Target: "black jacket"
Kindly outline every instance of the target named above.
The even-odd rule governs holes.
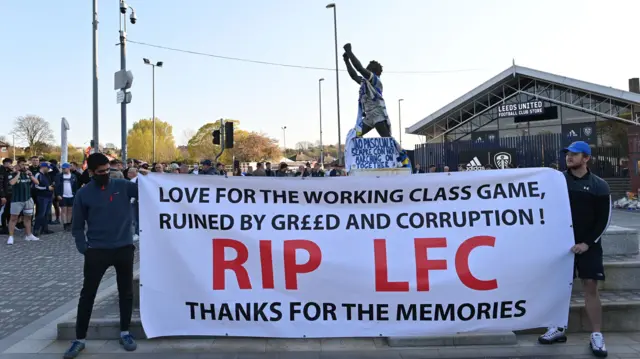
[[[604,233],[609,224],[611,216],[611,206],[610,189],[608,183],[599,177],[593,174],[589,171],[586,175],[580,178],[574,176],[568,171],[564,172],[567,183],[571,210],[574,235],[576,243],[584,243],[592,247],[597,247],[601,248],[600,238]]]
[[[0,198],[5,198],[10,196],[11,192],[12,186],[9,185],[9,177],[10,171],[7,170],[4,166],[0,166]]]

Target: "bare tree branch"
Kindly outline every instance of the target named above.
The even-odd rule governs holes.
[[[39,116],[33,115],[27,115],[16,118],[14,127],[12,133],[13,135],[26,142],[31,151],[32,155],[36,153],[39,146],[49,144],[54,141],[53,131],[51,129],[48,122]]]

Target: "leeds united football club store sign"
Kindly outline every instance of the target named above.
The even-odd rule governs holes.
[[[528,102],[512,104],[507,104],[498,106],[498,118],[506,117],[529,116],[536,115],[540,115],[544,114],[544,106],[542,101],[530,101]]]

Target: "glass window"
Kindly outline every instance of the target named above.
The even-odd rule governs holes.
[[[584,112],[575,110],[571,108],[563,107],[561,108],[562,118],[562,124],[576,123],[580,123],[595,122],[595,116]]]

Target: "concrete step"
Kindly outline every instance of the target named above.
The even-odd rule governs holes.
[[[640,242],[638,236],[638,230],[610,225],[601,239],[603,250],[605,256],[635,255],[639,253]]]
[[[601,291],[601,299],[603,307],[603,332],[625,332],[640,331],[640,290],[632,291]],[[510,333],[467,333],[454,336],[414,338],[394,338],[390,341],[395,345],[410,346],[446,345],[445,343],[476,343],[473,345],[495,343],[505,344],[512,341]],[[88,338],[95,340],[108,340],[119,337],[119,317],[117,301],[117,293],[103,303],[96,303],[96,308],[89,327]],[[569,319],[569,332],[590,332],[590,326],[584,310],[584,301],[581,294],[573,294]],[[71,340],[75,338],[75,317],[67,321],[58,323],[57,334],[59,340]],[[135,308],[130,331],[138,338],[146,338],[140,319],[139,310]],[[522,334],[533,333],[543,333],[543,328],[517,332]]]
[[[604,261],[606,280],[599,282],[599,286],[600,290],[608,291],[623,290],[640,290],[640,255],[634,255],[632,256],[605,256]],[[577,293],[582,291],[582,284],[580,280],[575,280],[573,284],[573,292]]]

